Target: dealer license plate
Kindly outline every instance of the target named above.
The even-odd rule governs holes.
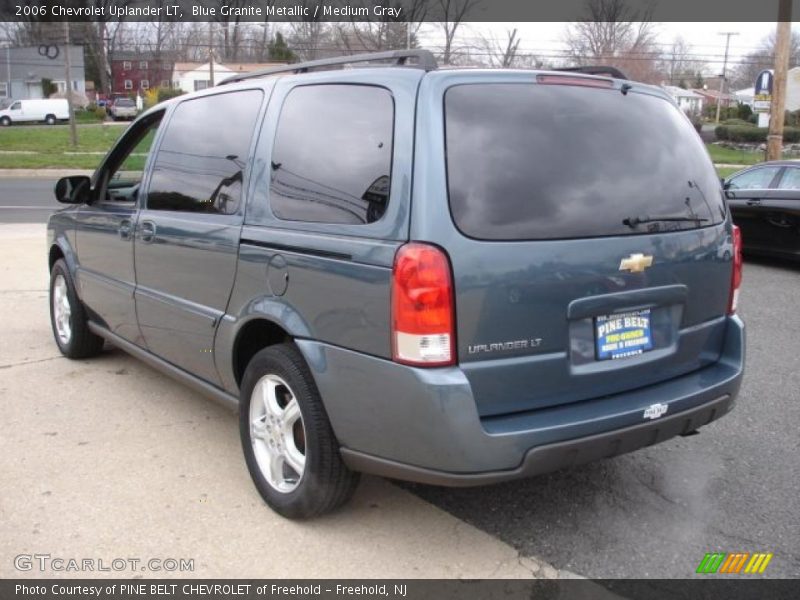
[[[596,356],[598,360],[620,359],[637,355],[653,349],[651,332],[650,309],[619,314],[595,317],[595,330]]]

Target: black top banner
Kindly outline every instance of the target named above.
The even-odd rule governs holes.
[[[629,21],[649,20],[659,22],[774,22],[779,20],[779,4],[791,8],[791,16],[781,12],[782,21],[800,18],[800,0],[656,0],[652,1],[630,0],[619,3],[610,3],[605,0],[449,0],[445,2],[438,0],[44,0],[4,0],[0,9],[0,21],[153,21],[214,22],[318,21],[329,22],[368,21],[420,22],[458,21],[465,22],[559,22],[580,20],[595,21],[612,20],[604,17],[609,4],[616,4],[616,20]]]

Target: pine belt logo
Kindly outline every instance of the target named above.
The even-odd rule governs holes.
[[[773,556],[773,553],[750,553],[746,552],[732,553],[706,553],[704,557],[697,568],[696,573],[703,574],[762,574],[766,569]]]

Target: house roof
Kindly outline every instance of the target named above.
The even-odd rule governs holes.
[[[247,73],[258,70],[275,66],[280,66],[287,63],[281,62],[253,63],[231,63],[229,62],[221,63],[214,61],[214,68],[224,70],[225,72],[240,73]],[[209,63],[207,62],[200,63],[196,62],[178,62],[174,64],[174,73],[186,73],[200,69],[208,69]]]
[[[693,89],[695,93],[707,98],[716,99],[719,97],[725,100],[737,100],[737,96],[735,94],[727,93],[720,94],[719,90],[707,89]]]
[[[684,89],[677,86],[663,86],[666,91],[675,98],[702,98],[702,96],[696,93],[691,90]]]

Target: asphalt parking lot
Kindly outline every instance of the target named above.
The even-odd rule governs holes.
[[[482,488],[455,490],[366,479],[351,507],[317,522],[298,524],[279,519],[262,505],[250,483],[239,452],[235,417],[119,351],[110,350],[92,361],[72,362],[59,356],[49,331],[43,225],[0,226],[0,304],[4,343],[0,345],[0,470],[5,490],[0,496],[0,577],[18,576],[10,561],[20,551],[115,556],[119,553],[199,557],[195,576],[488,577],[554,576],[559,571],[591,577],[691,577],[705,552],[773,552],[767,577],[800,577],[800,311],[800,267],[777,261],[746,261],[740,312],[748,326],[747,372],[735,411],[691,437],[675,439],[637,453],[533,479]],[[301,562],[282,560],[262,543],[282,542],[282,555],[303,556]],[[15,206],[12,189],[0,178],[0,205]],[[23,211],[0,211],[0,222],[9,217]],[[20,184],[32,200],[38,192]]]

